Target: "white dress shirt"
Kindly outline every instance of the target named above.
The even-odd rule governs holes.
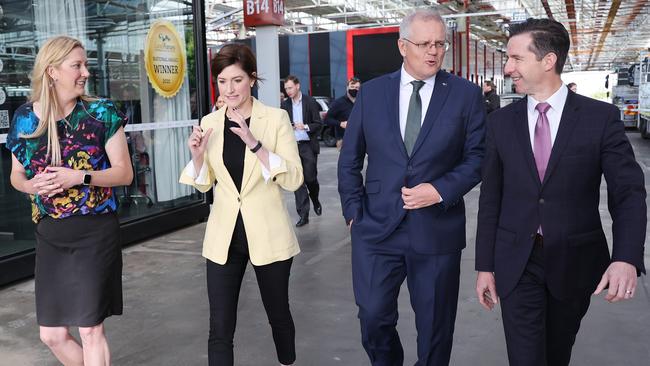
[[[303,110],[302,101],[303,103],[302,92],[298,101],[296,103],[292,98],[291,101],[292,105],[293,123],[297,123],[304,124],[303,117]],[[309,129],[308,125],[304,125],[305,130],[294,129],[294,133],[297,141],[310,141],[308,133]]]
[[[400,80],[399,103],[399,114],[400,132],[403,140],[404,139],[409,103],[413,90],[413,86],[410,81],[418,80],[408,74],[402,64]],[[425,80],[421,80],[426,83],[420,88],[419,93],[422,104],[421,123],[423,123],[435,85],[435,75]]]
[[[549,123],[551,135],[551,147],[553,145],[557,135],[562,114],[568,94],[568,88],[563,83],[558,90],[545,101],[547,103],[551,106],[546,113]],[[539,114],[535,107],[541,102],[529,95],[527,101],[528,126],[530,139],[531,143],[531,147],[534,147],[535,128]]]

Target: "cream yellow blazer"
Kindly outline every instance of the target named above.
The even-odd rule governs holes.
[[[288,259],[296,255],[300,250],[284,200],[281,188],[291,191],[297,190],[303,184],[303,173],[294,133],[287,113],[283,109],[269,107],[254,99],[249,129],[267,150],[279,156],[282,160],[280,166],[271,170],[269,180],[265,181],[262,175],[261,164],[257,157],[249,149],[245,149],[244,168],[240,194],[223,162],[224,127],[225,107],[204,117],[200,124],[203,130],[213,129],[208,144],[204,160],[208,170],[208,180],[200,182],[189,175],[186,170],[181,173],[180,183],[191,185],[202,192],[206,192],[214,186],[214,201],[208,220],[203,245],[203,257],[222,265],[227,261],[228,251],[238,212],[241,211],[247,237],[251,262],[258,266]]]

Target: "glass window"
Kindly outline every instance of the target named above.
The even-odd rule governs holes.
[[[34,248],[34,239],[29,200],[25,195],[13,189],[10,183],[11,154],[4,146],[9,123],[15,110],[26,101],[29,95],[29,74],[39,47],[48,37],[65,34],[79,38],[86,47],[91,75],[87,85],[88,95],[110,98],[130,120],[126,128],[129,149],[134,171],[134,180],[130,186],[114,188],[120,202],[120,218],[122,222],[136,220],[171,209],[203,202],[203,196],[190,187],[177,183],[180,173],[190,158],[185,142],[197,117],[196,106],[197,87],[194,78],[193,19],[191,1],[117,0],[108,1],[98,0],[4,0],[0,5],[0,178],[0,258]],[[152,86],[148,79],[144,59],[145,41],[152,25],[157,20],[170,21],[185,46],[186,69],[180,90],[172,97],[162,97]]]

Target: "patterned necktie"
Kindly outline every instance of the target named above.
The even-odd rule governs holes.
[[[550,128],[548,119],[546,113],[550,109],[550,104],[546,103],[538,103],[535,108],[539,113],[535,127],[534,140],[534,154],[536,165],[540,180],[543,181],[552,149]]]
[[[415,80],[411,82],[413,88],[409,103],[404,137],[404,142],[408,155],[410,156],[416,142],[421,127],[422,119],[421,120],[422,112],[422,106],[421,99],[418,92],[425,83],[419,80]]]

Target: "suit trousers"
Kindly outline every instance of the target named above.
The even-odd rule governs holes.
[[[545,280],[543,239],[538,235],[523,274],[513,291],[501,300],[502,315],[510,366],[569,366],[572,348],[582,319],[586,313],[590,303],[590,294],[585,294],[573,299],[565,300],[557,299],[550,293]]]
[[[315,204],[319,202],[319,184],[317,178],[317,159],[318,155],[314,152],[310,142],[308,141],[298,142],[299,156],[300,156],[303,169],[304,179],[304,183],[299,189],[294,192],[297,212],[301,218],[308,218],[309,216],[310,206],[309,199]]]
[[[233,240],[226,264],[222,265],[207,260],[207,283],[210,313],[210,326],[208,344],[208,360],[210,366],[230,366],[234,365],[233,342],[237,316],[237,307],[241,284],[249,258],[248,248],[245,242]],[[288,302],[288,283],[292,259],[259,266],[253,266],[255,271],[262,301],[270,323],[278,361],[283,364],[293,364],[296,358],[295,347],[295,329]]]
[[[353,226],[352,255],[353,286],[361,327],[362,343],[373,366],[402,366],[404,358],[403,350],[396,327],[398,318],[398,305],[397,301],[401,285],[406,278],[410,297],[411,305],[415,313],[417,336],[417,366],[440,366],[449,365],[458,299],[461,251],[439,255],[419,254],[411,248],[407,229],[402,225],[382,243],[365,243],[355,238]]]

